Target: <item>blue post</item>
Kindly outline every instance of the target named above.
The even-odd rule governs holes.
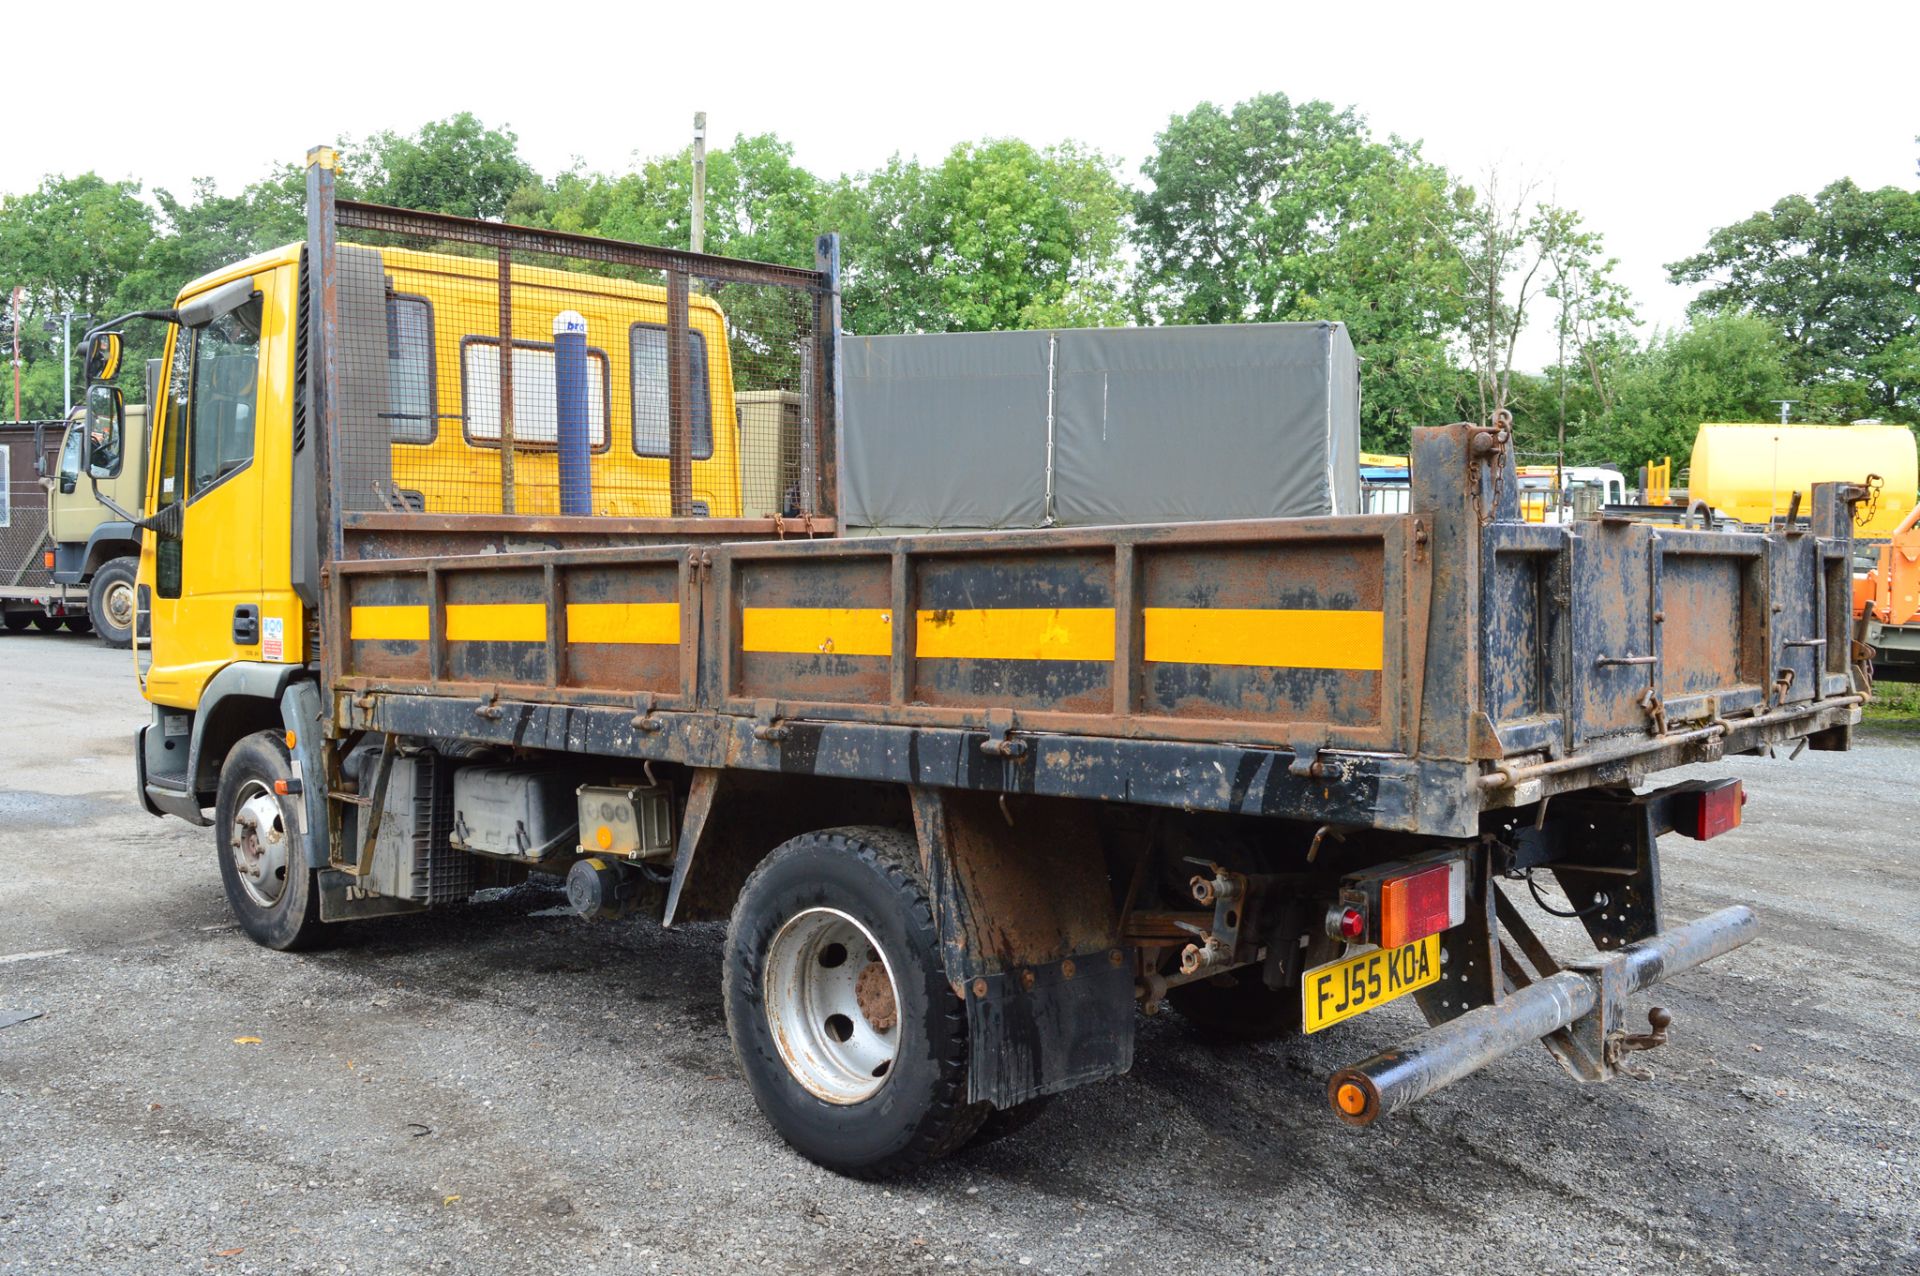
[[[589,402],[590,386],[586,320],[578,313],[567,309],[553,319],[560,512],[564,515],[592,515]]]

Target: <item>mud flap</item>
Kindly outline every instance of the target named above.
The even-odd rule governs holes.
[[[969,1102],[987,1101],[1001,1108],[1124,1072],[1131,1067],[1136,1017],[1132,960],[1115,940],[1113,900],[1099,843],[1070,803],[1034,797],[1007,797],[916,787],[912,804],[923,865],[930,882],[948,977],[967,1007],[970,1047]]]

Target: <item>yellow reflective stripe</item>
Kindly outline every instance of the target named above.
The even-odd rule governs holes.
[[[423,605],[356,605],[351,608],[349,638],[355,641],[422,641],[428,637],[428,608]]]
[[[741,646],[745,652],[889,656],[892,649],[891,612],[885,609],[806,608],[792,607],[743,607]]]
[[[678,603],[569,603],[566,608],[568,641],[584,643],[675,645],[680,641],[680,612]]]
[[[1111,661],[1114,657],[1114,611],[1110,608],[997,608],[918,611],[916,621],[916,654],[925,658]]]
[[[512,604],[447,604],[446,609],[446,636],[449,641],[545,642],[547,634],[547,609],[544,603],[516,603]]]
[[[1149,608],[1144,609],[1144,659],[1149,662],[1348,670],[1379,670],[1383,667],[1384,617],[1381,611],[1310,609]]]

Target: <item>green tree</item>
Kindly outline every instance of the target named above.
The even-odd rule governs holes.
[[[1602,408],[1570,432],[1570,461],[1613,461],[1630,468],[1669,456],[1684,464],[1702,421],[1768,420],[1774,412],[1769,401],[1790,396],[1792,348],[1768,319],[1730,312],[1722,315],[1697,315],[1687,329],[1655,338],[1647,349],[1616,356],[1611,408]]]
[[[518,154],[518,137],[510,128],[492,129],[466,111],[443,120],[430,122],[410,137],[387,131],[370,136],[360,149],[360,181],[367,199],[400,207],[496,220],[505,213],[513,197],[525,187],[539,185],[539,176]]]
[[[62,310],[110,318],[122,279],[138,267],[154,238],[154,213],[140,197],[140,185],[131,181],[109,182],[90,172],[73,177],[49,175],[34,192],[0,198],[0,308],[15,285],[24,289],[20,337],[22,349],[22,413],[30,419],[58,415],[63,405],[60,336],[44,331]],[[10,355],[13,332],[0,331]]]
[[[736,137],[731,146],[708,153],[706,251],[713,254],[812,267],[815,235],[822,229],[828,190],[815,176],[792,161],[792,146],[772,134]],[[646,160],[633,172],[617,176],[570,171],[557,178],[543,192],[524,187],[507,209],[508,220],[684,250],[690,245],[692,161],[690,148],[678,153]]]
[[[1910,422],[1920,420],[1920,192],[1889,187],[1868,191],[1843,178],[1810,199],[1794,194],[1738,223],[1715,231],[1702,252],[1667,267],[1673,283],[1707,284],[1694,305],[1703,314],[1737,308],[1766,319],[1789,342],[1794,380],[1806,387],[1817,411],[1834,418],[1873,414]]]
[[[845,230],[847,325],[860,333],[974,331],[1060,326],[1095,326],[1123,321],[1121,254],[1125,232],[1126,196],[1107,157],[1071,142],[1040,149],[1015,139],[997,139],[957,145],[936,168],[896,156],[880,169],[839,185],[829,207]]]
[[[1361,356],[1366,440],[1374,447],[1404,446],[1411,426],[1458,417],[1461,385],[1448,350],[1467,310],[1461,223],[1472,207],[1469,194],[1442,169],[1421,159],[1418,145],[1397,138],[1375,141],[1359,113],[1318,100],[1296,105],[1275,92],[1223,109],[1209,102],[1171,120],[1142,169],[1152,187],[1135,198],[1134,215],[1140,266],[1135,308],[1141,319],[1158,322],[1210,323],[1334,319],[1346,322]]]

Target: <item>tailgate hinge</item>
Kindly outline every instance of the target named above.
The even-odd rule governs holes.
[[[630,719],[630,724],[634,729],[648,733],[659,732],[664,724],[655,714],[656,693],[648,691],[638,693],[635,697],[636,714]]]
[[[988,738],[980,743],[981,752],[992,756],[1007,757],[1020,757],[1026,753],[1027,745],[1023,740],[1015,738],[1016,716],[1012,709],[992,709],[987,712],[986,719]]]
[[[777,743],[789,738],[790,729],[781,722],[780,707],[777,701],[769,699],[755,701],[755,723],[752,734],[756,740]]]

